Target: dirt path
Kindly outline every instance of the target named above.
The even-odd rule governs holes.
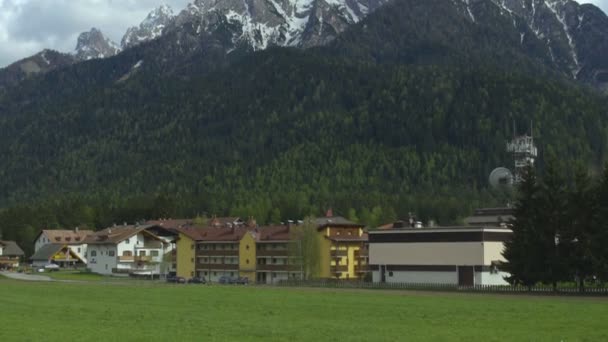
[[[10,272],[0,272],[0,275],[2,275],[8,278],[19,280],[30,281],[53,281],[53,279],[47,276],[41,275],[36,275],[20,273]]]

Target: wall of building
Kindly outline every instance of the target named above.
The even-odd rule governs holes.
[[[88,267],[93,273],[104,274],[108,275],[112,274],[112,269],[116,267],[117,263],[117,251],[115,245],[108,244],[108,245],[88,245],[89,260]],[[111,252],[112,251],[114,252],[114,256],[110,256]],[[97,254],[93,257],[92,254]]]
[[[476,272],[476,276],[475,280],[477,285],[510,285],[505,279],[506,277],[510,276],[510,274],[503,272],[498,271],[493,273],[488,271],[482,272]]]
[[[466,265],[472,266],[479,265],[483,265],[484,257],[484,247],[482,242],[462,242],[446,243],[438,242],[436,243],[371,243],[369,249],[369,263],[372,265],[380,265],[384,264],[395,265]]]
[[[320,258],[319,277],[322,278],[331,278],[332,276],[330,271],[331,263],[331,241],[325,237],[329,235],[329,228],[325,228],[318,233]]]
[[[504,242],[484,242],[484,261],[483,265],[490,266],[493,261],[506,262],[506,260],[502,254],[504,250]]]
[[[184,234],[180,233],[178,240],[176,244],[177,251],[176,258],[177,268],[176,272],[178,277],[183,277],[187,279],[194,275],[195,269],[195,253],[196,245],[194,240]]]
[[[239,277],[247,277],[249,281],[254,282],[256,278],[256,265],[257,261],[256,256],[256,241],[252,233],[246,233],[242,238],[239,244]]]

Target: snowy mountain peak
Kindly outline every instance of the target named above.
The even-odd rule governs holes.
[[[174,19],[174,14],[172,9],[168,5],[164,4],[149,13],[147,17],[142,21],[138,27],[132,27],[127,30],[121,41],[121,45],[123,49],[131,47],[146,41],[152,40],[162,35],[163,31]]]
[[[87,60],[99,58],[105,58],[113,56],[120,52],[120,48],[112,41],[104,36],[102,32],[96,28],[92,28],[90,31],[81,33],[78,38],[76,49],[74,53],[75,57],[79,60]]]
[[[211,32],[221,26],[231,32],[233,46],[244,43],[256,50],[263,49],[272,45],[306,47],[324,44],[332,40],[350,25],[359,21],[372,11],[389,0],[196,0],[191,3],[177,16],[175,24],[179,26],[188,23],[194,23],[197,32]]]

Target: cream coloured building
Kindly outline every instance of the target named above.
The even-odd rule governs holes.
[[[402,283],[440,284],[451,284],[463,286],[484,285],[508,285],[504,278],[509,275],[500,271],[497,266],[505,260],[502,254],[504,247],[504,242],[511,238],[512,232],[509,228],[472,226],[464,227],[408,228],[373,231],[369,233],[369,259],[373,282]]]

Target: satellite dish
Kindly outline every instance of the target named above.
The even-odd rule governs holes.
[[[496,188],[511,187],[514,181],[514,177],[511,171],[503,166],[498,168],[494,169],[491,173],[489,177],[489,183],[491,187]]]

